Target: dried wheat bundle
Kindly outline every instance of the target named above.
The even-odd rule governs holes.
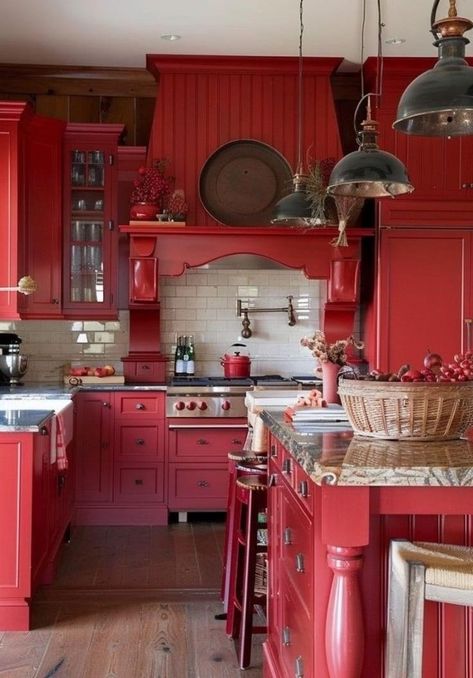
[[[349,196],[333,195],[333,198],[336,206],[339,224],[338,227],[339,234],[337,238],[333,239],[330,243],[334,246],[346,247],[348,244],[346,233],[346,229],[349,219],[355,212],[359,212],[364,202],[363,198]]]

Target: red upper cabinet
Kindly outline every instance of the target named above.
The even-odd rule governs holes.
[[[65,133],[64,158],[64,287],[63,311],[66,317],[116,317],[118,241],[117,216],[117,157],[118,141],[123,129],[123,125],[68,124]]]
[[[415,189],[412,194],[391,200],[379,201],[379,212],[380,224],[402,227],[419,226],[470,226],[473,219],[473,166],[471,162],[473,150],[473,138],[469,136],[453,138],[427,137],[408,135],[395,131],[392,127],[401,95],[410,82],[423,72],[433,67],[436,58],[384,58],[383,63],[383,93],[374,110],[374,116],[379,122],[379,143],[381,148],[394,154],[406,165],[411,182]],[[368,87],[374,88],[376,65],[376,59],[370,57],[365,65]]]
[[[473,240],[471,231],[448,229],[432,229],[428,232],[424,229],[381,229],[378,255],[380,263],[378,276],[377,305],[378,324],[377,328],[376,351],[369,356],[373,366],[386,371],[397,371],[402,364],[408,363],[419,369],[428,350],[440,353],[446,362],[451,361],[454,354],[472,348],[472,317],[471,268]]]
[[[37,282],[38,288],[34,294],[27,296],[19,295],[19,305],[22,318],[61,318],[62,282],[61,278],[62,240],[62,146],[65,123],[59,120],[35,116],[27,126],[25,134],[24,157],[24,173],[25,179],[22,191],[24,210],[25,232],[20,244],[20,250],[23,254],[25,272]]]
[[[0,318],[11,320],[20,317],[56,317],[60,314],[61,226],[61,165],[62,137],[64,125],[61,121],[34,115],[30,106],[23,102],[0,102],[0,250],[2,254],[2,265],[0,269],[0,287],[16,286],[21,277],[29,275],[38,283],[38,292],[26,298],[15,291],[0,291]]]

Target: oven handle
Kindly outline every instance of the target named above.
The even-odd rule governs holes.
[[[169,425],[169,430],[180,429],[239,429],[246,428],[246,424],[237,424],[215,425],[209,425],[193,424],[188,425]]]

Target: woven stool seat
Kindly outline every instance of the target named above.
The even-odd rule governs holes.
[[[422,678],[423,629],[424,605],[425,600],[464,606],[473,606],[473,548],[456,545],[426,542],[412,542],[405,540],[392,540],[390,548],[390,558],[386,663],[386,678]]]
[[[267,487],[267,480],[266,476],[260,475],[256,476],[244,476],[236,479],[236,485],[241,488],[246,489],[252,491],[266,491]]]
[[[267,460],[267,454],[253,454],[245,452],[238,453],[234,452],[229,452],[227,456],[230,461],[241,462],[241,461],[248,462],[253,462],[258,463],[263,462]]]

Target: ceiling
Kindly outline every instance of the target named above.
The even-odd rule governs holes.
[[[8,63],[124,67],[145,67],[145,54],[184,54],[281,55],[297,56],[299,47],[299,0],[135,0],[1,0],[0,49],[0,62]],[[360,62],[363,3],[366,9],[364,57],[377,54],[377,0],[305,0],[303,8],[304,27],[303,52],[305,56],[339,56],[344,58],[343,70],[355,70]],[[432,0],[380,0],[383,29],[382,51],[384,56],[436,56],[429,30]],[[472,2],[457,0],[458,14],[473,17]],[[172,33],[182,35],[178,41],[165,41],[159,36]],[[442,0],[438,14],[439,19],[447,14],[448,1]],[[404,38],[406,42],[397,46],[384,42],[394,38]],[[467,56],[473,49],[467,47]]]

